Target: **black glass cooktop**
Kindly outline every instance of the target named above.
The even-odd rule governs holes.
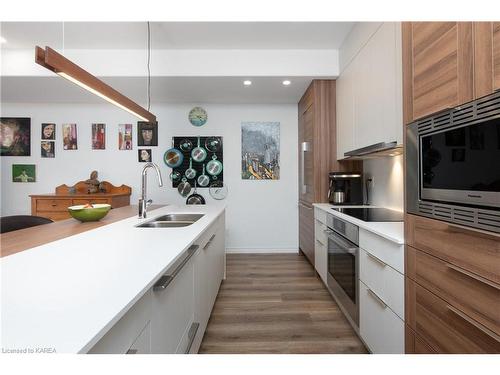
[[[403,213],[398,211],[393,210],[384,208],[368,208],[354,207],[352,208],[331,208],[334,210],[367,222],[403,222]]]

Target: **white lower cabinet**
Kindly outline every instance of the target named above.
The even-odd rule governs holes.
[[[404,319],[404,276],[378,258],[361,248],[359,252],[360,260],[360,273],[359,277],[361,281],[377,294],[401,319]]]
[[[161,354],[178,353],[197,353],[225,271],[225,228],[224,215],[223,213],[169,269],[162,278],[133,305],[129,310],[89,351],[89,353],[130,354],[157,353]]]
[[[151,325],[149,321],[146,326],[132,345],[125,354],[146,354],[151,353]]]
[[[88,352],[90,354],[126,354],[131,349],[138,338],[150,322],[151,316],[151,292],[148,291],[131,307],[123,317],[119,320],[114,325]]]
[[[326,212],[320,209],[315,208],[315,216],[314,227],[315,237],[315,262],[314,266],[320,277],[326,286],[327,283],[327,252],[328,240],[325,232],[327,228],[326,223]]]
[[[360,335],[372,353],[377,354],[404,354],[404,323],[388,306],[384,304],[376,294],[361,281],[359,285],[360,296],[359,300],[360,304]]]
[[[194,264],[191,260],[182,266],[182,270],[174,277],[169,285],[163,290],[154,290],[152,302],[152,324],[151,347],[153,353],[177,353],[188,349],[185,345],[189,344],[188,335],[189,330],[194,321]]]
[[[205,235],[200,242],[200,248],[198,252],[196,260],[195,279],[195,301],[196,305],[195,314],[195,321],[199,323],[199,327],[192,346],[192,352],[197,352],[201,343],[221,282],[224,278],[225,266],[225,227],[224,216],[220,216],[215,225],[208,229]]]

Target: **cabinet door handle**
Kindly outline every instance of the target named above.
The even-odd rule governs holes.
[[[365,253],[374,261],[383,267],[386,267],[387,265],[387,264],[377,257],[372,254],[368,252]]]
[[[387,305],[375,292],[368,288],[367,290],[370,295],[381,305],[384,309],[387,308]]]
[[[189,354],[190,351],[193,343],[196,336],[196,334],[200,324],[196,322],[193,322],[189,330],[188,335],[189,341],[187,347],[185,351],[185,354]]]
[[[480,276],[465,270],[459,267],[455,266],[451,264],[446,264],[447,267],[457,272],[467,276],[473,279],[489,286],[497,290],[500,290],[500,285],[494,282],[484,278]]]
[[[210,238],[208,242],[207,242],[203,248],[203,250],[207,249],[210,245],[214,238],[215,238],[216,234],[214,233]]]
[[[127,350],[126,354],[137,354],[138,350],[136,349],[131,349]]]
[[[195,253],[199,247],[198,245],[192,245],[186,252],[184,257],[175,267],[172,271],[168,270],[166,274],[161,277],[153,287],[153,291],[158,291],[165,290],[175,277],[182,269],[184,266]]]
[[[495,341],[500,342],[500,336],[488,328],[477,322],[476,321],[460,311],[454,307],[449,305],[447,305],[448,310],[449,310],[453,313],[473,326],[482,332],[495,340]]]
[[[310,146],[309,142],[302,142],[301,145],[301,162],[300,166],[301,170],[301,194],[306,194],[307,192],[307,186],[305,183],[305,153],[309,151],[310,151]]]

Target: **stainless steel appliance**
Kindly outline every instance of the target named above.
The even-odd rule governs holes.
[[[345,157],[351,160],[361,160],[374,158],[381,157],[390,157],[400,155],[403,153],[403,147],[395,141],[390,142],[382,142],[347,152],[343,153]]]
[[[406,160],[407,212],[500,233],[500,91],[492,94],[461,106],[415,122],[407,126],[405,159]]]
[[[329,172],[329,202],[333,204],[355,205],[359,205],[363,204],[362,178],[362,174],[357,172]]]
[[[367,207],[350,207],[348,208],[332,208],[332,210],[340,212],[363,221],[370,222],[404,222],[404,216],[403,212],[385,208]]]
[[[356,330],[359,326],[359,228],[355,225],[341,219],[331,214],[327,214],[328,260],[328,267],[327,282],[333,296],[348,319]]]

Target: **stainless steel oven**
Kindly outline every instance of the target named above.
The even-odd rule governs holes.
[[[342,310],[345,314],[350,322],[355,328],[359,327],[359,228],[355,225],[341,219],[331,214],[327,214],[328,261],[328,267],[327,282],[331,292]]]
[[[406,160],[407,212],[500,233],[500,91],[455,108],[417,121],[407,126],[405,156]]]

